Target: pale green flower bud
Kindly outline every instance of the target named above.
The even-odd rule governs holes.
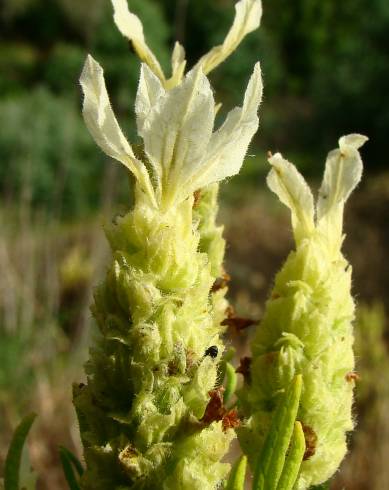
[[[296,374],[303,375],[303,388],[297,420],[302,421],[307,447],[296,488],[302,490],[326,481],[333,475],[347,451],[345,434],[353,428],[352,407],[354,381],[351,375],[354,366],[352,321],[354,317],[354,303],[350,292],[351,282],[351,268],[341,252],[343,209],[346,200],[361,178],[362,164],[358,149],[368,138],[358,135],[348,135],[339,140],[339,148],[328,155],[324,177],[315,211],[311,192],[303,178],[293,165],[277,154],[269,159],[272,169],[268,177],[268,186],[291,211],[296,247],[276,277],[273,291],[267,303],[264,317],[257,330],[252,345],[252,359],[250,373],[240,395],[242,407],[249,419],[239,434],[242,446],[253,462],[265,438],[279,395],[284,391]]]
[[[121,131],[110,105],[101,67],[89,55],[80,80],[84,94],[83,114],[89,131],[104,152],[124,164],[137,178],[134,208],[106,231],[114,257],[104,283],[96,290],[93,312],[101,332],[86,367],[87,385],[74,388],[74,402],[78,413],[87,469],[80,484],[84,490],[131,489],[213,490],[227,474],[230,465],[221,462],[235,433],[223,418],[206,412],[212,391],[217,383],[217,366],[224,349],[220,337],[221,310],[224,304],[224,292],[212,294],[212,288],[221,270],[224,248],[221,231],[215,224],[217,189],[211,185],[239,171],[250,140],[258,126],[257,111],[262,92],[261,73],[257,64],[249,82],[242,106],[230,112],[224,124],[214,133],[215,105],[211,88],[200,67],[189,72],[181,84],[168,91],[147,65],[143,64],[135,106],[138,132],[144,143],[144,160],[138,159]],[[194,192],[209,185],[198,208],[194,210]]]

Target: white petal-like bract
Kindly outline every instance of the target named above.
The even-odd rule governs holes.
[[[115,117],[111,107],[105,84],[103,68],[88,54],[80,79],[80,83],[84,94],[83,113],[86,124],[96,142],[105,153],[114,158],[118,159],[125,155],[134,156],[132,149],[123,134]]]
[[[367,138],[361,135],[349,135],[339,139],[339,149],[334,150],[327,156],[325,171],[322,184],[319,193],[318,206],[318,220],[322,217],[333,207],[345,202],[349,196],[361,179],[363,167],[358,148],[363,145]]]
[[[165,91],[160,81],[146,64],[142,64],[141,69],[140,79],[137,92],[135,104],[135,108],[137,127],[139,136],[144,137],[144,128],[147,124],[149,119],[150,113],[157,104],[160,98],[164,96]]]
[[[228,115],[224,123],[212,136],[209,142],[207,152],[200,164],[195,169],[188,184],[193,191],[210,184],[224,179],[238,173],[241,167],[250,142],[258,127],[259,122],[257,113],[262,97],[262,91],[263,87],[260,66],[257,62],[247,87],[242,108],[234,108]]]
[[[314,205],[313,196],[309,187],[305,180],[293,164],[283,158],[279,152],[268,159],[272,167],[267,178],[267,183],[270,189],[277,195],[281,202],[291,210],[292,218],[292,225],[296,241],[297,243],[303,237],[308,235],[314,228]]]
[[[362,135],[356,134],[350,134],[339,139],[339,149],[334,150],[329,153],[326,161],[325,172],[319,194],[317,206],[317,216],[318,226],[326,230],[326,236],[332,236],[335,247],[342,238],[342,233],[343,211],[344,205],[350,194],[360,181],[362,176],[363,166],[361,158],[358,149],[366,142],[368,138]],[[330,226],[332,229],[332,234],[327,233]]]
[[[149,65],[152,70],[161,81],[164,81],[165,79],[162,69],[157,59],[146,43],[143,30],[143,26],[140,20],[136,15],[129,11],[127,0],[111,0],[114,10],[114,20],[116,25],[123,36],[130,40],[136,52],[141,60]]]
[[[172,69],[172,74],[171,78],[167,82],[168,88],[171,88],[179,84],[183,77],[186,65],[185,50],[183,46],[177,41],[174,46],[172,53],[171,61]]]
[[[122,133],[111,107],[105,85],[102,67],[89,56],[87,60],[80,80],[85,95],[83,112],[86,123],[93,137],[106,154],[118,160],[128,167],[138,180],[140,186],[151,198],[153,203],[165,209],[184,200],[195,191],[212,183],[220,181],[239,172],[250,142],[258,127],[258,109],[262,95],[262,81],[259,62],[255,67],[247,87],[242,107],[233,109],[228,115],[223,125],[214,134],[215,103],[211,87],[207,78],[200,67],[196,67],[189,72],[181,83],[170,90],[165,90],[162,83],[146,64],[142,64],[141,73],[135,106],[138,134],[142,137],[144,144],[144,163],[136,158],[131,147]]]
[[[222,45],[220,45],[213,48],[198,61],[197,65],[202,66],[204,73],[207,74],[226,59],[238,46],[246,35],[259,27],[262,14],[262,7],[261,0],[240,0],[235,6],[235,16],[234,21]]]
[[[161,180],[161,199],[166,206],[184,198],[190,193],[181,185],[187,181],[193,169],[204,157],[213,129],[215,104],[211,88],[207,79],[200,69],[195,69],[188,73],[183,82],[178,86],[164,94],[154,106],[149,115],[147,123],[143,128],[143,135],[145,152],[152,165],[160,168]]]
[[[339,252],[342,241],[343,213],[344,205],[350,194],[360,181],[363,169],[361,157],[358,150],[368,139],[364,136],[357,134],[350,134],[339,139],[339,148],[330,152],[327,157],[324,175],[318,198],[316,209],[316,219],[312,193],[304,179],[293,164],[284,159],[281,154],[277,153],[269,159],[272,169],[269,173],[267,181],[269,187],[292,212],[292,223],[297,244],[302,238],[308,238],[313,231],[317,230],[321,236],[328,250],[335,255]]]
[[[148,173],[143,163],[136,158],[130,145],[123,134],[113,112],[105,85],[103,68],[88,54],[80,79],[80,83],[84,94],[83,109],[83,115],[87,128],[98,145],[107,155],[121,162],[134,174],[143,190],[153,199],[153,193]]]
[[[165,95],[165,91],[160,81],[146,64],[142,64],[140,79],[137,92],[135,104],[135,109],[138,134],[144,139],[150,131],[150,121],[152,120],[151,113],[157,106],[160,100]],[[154,174],[154,179],[153,180],[159,196],[161,192],[162,172],[162,168],[159,162],[154,159],[150,159],[150,164]]]

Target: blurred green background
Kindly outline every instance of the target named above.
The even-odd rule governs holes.
[[[31,456],[40,474],[39,489],[65,489],[59,467],[57,447],[60,443],[79,451],[77,429],[71,405],[71,381],[83,379],[81,367],[94,329],[89,310],[93,287],[104,272],[108,251],[100,224],[126,209],[130,200],[129,181],[125,169],[111,162],[98,150],[86,130],[81,117],[78,78],[88,51],[103,65],[113,106],[131,142],[136,142],[133,109],[140,64],[114,25],[110,0],[3,0],[0,7],[0,434],[0,466],[12,430],[21,415],[34,408],[41,416],[32,434]],[[331,488],[374,489],[389,488],[389,472],[384,463],[389,456],[388,331],[387,323],[389,280],[388,244],[389,178],[385,156],[389,122],[389,2],[385,0],[263,0],[264,13],[261,28],[248,36],[236,53],[211,75],[217,100],[223,102],[220,117],[240,101],[254,62],[261,60],[265,87],[260,129],[251,147],[241,174],[222,187],[221,219],[226,225],[228,244],[226,267],[233,277],[230,297],[239,314],[260,317],[272,278],[292,246],[288,216],[265,187],[266,150],[281,151],[316,184],[322,172],[325,156],[343,134],[360,131],[371,139],[362,151],[365,164],[365,179],[352,198],[346,214],[346,253],[354,268],[354,292],[361,306],[357,329],[358,370],[362,372],[356,408],[360,428],[351,442],[351,452]],[[234,0],[130,0],[131,9],[141,17],[149,43],[167,70],[173,40],[178,39],[185,45],[190,66],[213,45],[221,42],[231,23],[234,11]],[[243,354],[248,335],[230,335]]]

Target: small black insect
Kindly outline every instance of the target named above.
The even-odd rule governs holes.
[[[214,359],[217,357],[218,353],[218,347],[214,345],[206,349],[204,356],[209,356]]]

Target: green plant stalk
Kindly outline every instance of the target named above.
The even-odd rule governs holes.
[[[62,446],[60,446],[59,451],[62,458],[62,459],[66,459],[71,465],[79,476],[83,475],[84,470],[83,466],[79,460],[71,451],[66,448]]]
[[[361,178],[362,164],[358,149],[367,139],[360,135],[349,135],[339,139],[339,148],[328,155],[324,177],[315,211],[311,191],[294,166],[277,154],[270,158],[272,169],[268,178],[268,185],[291,210],[296,249],[290,254],[278,275],[262,321],[257,330],[252,345],[251,381],[245,383],[240,395],[242,409],[247,417],[247,422],[240,432],[240,441],[250,461],[254,460],[253,448],[261,447],[279,395],[298,372],[303,375],[303,387],[297,419],[303,424],[307,448],[295,488],[301,490],[326,482],[337,469],[346,452],[346,433],[353,428],[352,407],[354,380],[353,330],[354,304],[351,294],[351,268],[341,252],[343,237],[342,227],[344,203]]]
[[[226,379],[225,383],[224,402],[226,405],[230,400],[231,398],[234,394],[236,390],[237,384],[237,377],[234,366],[228,362],[226,362],[225,375],[225,379]]]

